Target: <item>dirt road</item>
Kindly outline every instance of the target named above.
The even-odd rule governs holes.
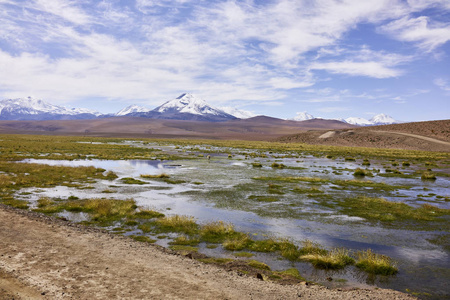
[[[443,145],[450,146],[450,143],[448,142],[443,141],[428,137],[415,134],[406,133],[389,131],[377,131],[373,130],[373,132],[382,133],[394,134],[406,136],[416,138],[434,143],[440,144]]]
[[[346,291],[330,290],[324,287],[311,285],[307,286],[302,284],[285,286],[239,275],[233,272],[228,272],[215,266],[204,264],[186,257],[169,253],[159,247],[142,243],[126,238],[33,213],[21,211],[0,205],[0,299],[233,299],[309,299],[413,299],[413,297],[391,290],[354,290]]]

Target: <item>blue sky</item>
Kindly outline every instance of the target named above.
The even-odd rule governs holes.
[[[106,113],[115,112],[133,103],[153,108],[185,92],[193,93],[215,106],[231,106],[261,114],[292,119],[298,112],[306,111],[317,117],[340,118],[355,116],[369,118],[378,113],[386,113],[398,120],[413,121],[450,118],[450,0],[285,0],[269,1],[247,0],[238,1],[172,0],[0,0],[0,98],[36,97],[54,104],[93,109]]]

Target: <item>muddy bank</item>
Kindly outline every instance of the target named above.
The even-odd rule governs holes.
[[[413,299],[413,297],[396,291],[379,289],[369,290],[330,290],[320,286],[299,284],[289,285],[281,285],[245,276],[234,271],[229,272],[212,265],[207,265],[159,247],[138,242],[100,230],[59,220],[31,212],[18,210],[0,205],[0,289],[1,299],[150,299],[296,299],[300,297],[306,299]]]

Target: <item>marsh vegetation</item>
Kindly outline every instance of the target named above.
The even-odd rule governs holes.
[[[24,209],[29,209],[93,226],[98,226],[146,243],[155,243],[183,253],[196,252],[210,256],[205,262],[223,264],[236,261],[263,270],[268,278],[302,278],[331,286],[350,284],[354,286],[376,285],[405,291],[412,284],[421,292],[426,292],[438,297],[445,288],[444,276],[435,275],[448,273],[449,191],[449,173],[450,157],[448,153],[317,146],[261,142],[221,141],[126,140],[121,139],[5,135],[0,137],[0,197],[2,203]]]

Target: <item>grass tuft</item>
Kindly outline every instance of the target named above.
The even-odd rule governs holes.
[[[427,172],[422,173],[421,178],[423,180],[436,180],[436,178],[435,174],[432,173],[427,171]]]
[[[312,263],[314,267],[321,269],[325,269],[329,270],[330,269],[335,270],[344,268],[346,266],[354,263],[354,259],[348,255],[349,250],[342,248],[337,248],[332,250],[326,254],[310,254],[302,255],[300,259],[308,261]]]
[[[146,236],[141,236],[131,235],[130,237],[137,241],[149,243],[154,243],[157,241]]]
[[[241,233],[236,235],[231,238],[228,238],[223,244],[224,249],[232,251],[237,251],[242,250],[247,247],[247,245],[251,242],[250,238],[245,234]]]
[[[126,184],[136,184],[141,185],[146,184],[148,183],[134,178],[128,177],[124,177],[126,178],[122,178],[121,181]]]
[[[195,234],[198,230],[198,225],[195,221],[194,217],[190,216],[178,215],[173,215],[175,216],[170,216],[157,219],[155,222],[155,224],[161,232],[181,232],[187,234]]]
[[[356,177],[361,177],[368,176],[372,177],[373,175],[370,171],[359,168],[358,168],[354,171],[353,175]]]
[[[269,270],[270,272],[270,267],[266,264],[262,262],[255,260],[250,260],[246,263],[251,267],[263,270]]]
[[[191,238],[188,236],[183,235],[178,237],[168,244],[175,245],[184,245],[195,246],[199,244],[200,240],[197,238]]]
[[[150,210],[142,209],[138,212],[137,212],[132,216],[130,217],[134,218],[145,219],[160,218],[165,216],[164,214],[156,211]]]
[[[322,248],[320,245],[320,244],[313,242],[310,240],[306,240],[302,242],[302,246],[299,250],[299,255],[306,255],[310,254],[317,255],[325,255],[329,252],[327,250]]]
[[[286,168],[286,165],[279,163],[274,163],[276,162],[272,163],[271,167],[274,168],[282,169]]]
[[[231,237],[236,234],[235,230],[233,225],[229,223],[225,223],[221,221],[217,221],[219,222],[214,222],[208,223],[202,226],[200,230],[200,235],[202,240],[213,243],[217,243],[222,242],[227,238]]]
[[[152,179],[166,179],[171,177],[167,174],[163,173],[161,174],[156,175],[142,174],[140,176],[141,178]]]
[[[367,272],[372,274],[385,275],[395,275],[398,271],[396,264],[392,260],[392,259],[387,256],[378,254],[371,252],[373,251],[369,249],[365,251],[358,251],[356,255],[357,255],[357,260],[356,267],[357,267]]]

